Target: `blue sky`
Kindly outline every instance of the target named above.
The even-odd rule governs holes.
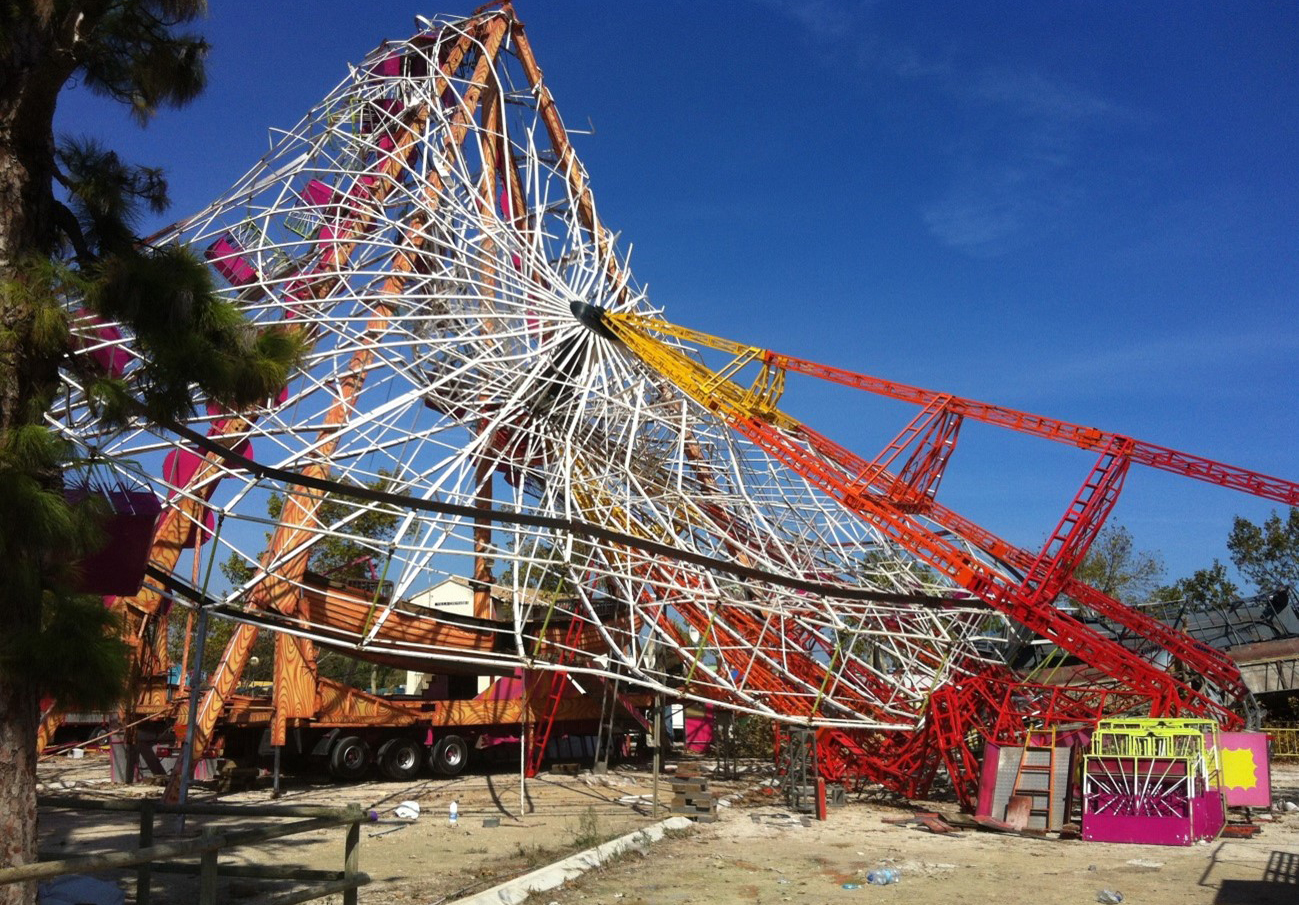
[[[1099,427],[1283,477],[1299,479],[1299,7],[1290,2],[969,3],[740,0],[728,4],[519,0],[517,7],[568,127],[596,133],[576,138],[604,221],[633,247],[632,270],[674,322],[798,356]],[[218,196],[265,152],[269,127],[290,127],[380,40],[410,35],[415,14],[468,13],[471,6],[297,0],[272,4],[215,0],[202,30],[213,45],[208,93],[183,111],[165,111],[144,131],[108,103],[74,89],[61,102],[60,130],[99,136],[132,160],[166,168],[178,219]],[[947,504],[1026,546],[1042,542],[1092,465],[1086,454],[970,425],[942,488]],[[1134,469],[1114,517],[1167,561],[1170,581],[1221,557],[1233,514],[1261,521],[1275,505],[1173,476]],[[824,386],[794,384],[786,397],[790,411],[864,455],[874,455],[914,413]]]

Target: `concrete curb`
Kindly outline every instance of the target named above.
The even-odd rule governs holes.
[[[676,816],[607,842],[478,893],[455,901],[448,905],[520,905],[530,894],[555,888],[593,868],[597,867],[614,856],[641,845],[661,839],[666,831],[684,829],[695,825],[693,821],[683,816]]]

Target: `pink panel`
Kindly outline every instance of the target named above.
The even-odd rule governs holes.
[[[123,338],[120,330],[115,326],[103,323],[99,317],[83,308],[76,311],[76,316],[87,318],[94,324],[93,332],[98,343],[109,343],[93,350],[90,354],[109,377],[115,378],[121,376],[131,359],[129,352],[121,346],[115,344]]]
[[[980,772],[980,782],[975,812],[976,816],[988,817],[992,816],[992,806],[996,788],[1001,746],[989,742],[985,744],[983,759]]]
[[[1227,807],[1270,807],[1272,803],[1270,784],[1270,762],[1267,734],[1258,732],[1221,732],[1219,736],[1218,749],[1223,771],[1223,791]],[[1227,785],[1228,781],[1239,774],[1248,773],[1252,765],[1254,784]]]
[[[107,545],[81,562],[82,579],[78,588],[80,592],[104,595],[129,596],[138,592],[143,580],[157,519],[161,511],[161,504],[151,491],[107,490],[69,488],[66,498],[76,503],[91,493],[105,495],[113,511],[105,527]]]
[[[174,487],[185,487],[191,482],[203,458],[199,454],[189,449],[177,449],[171,451],[165,456],[163,466],[163,481]],[[168,497],[172,496],[173,492],[169,491]]]
[[[399,53],[394,53],[389,56],[372,67],[371,72],[376,75],[383,77],[395,77],[401,75],[401,69],[402,57]]]
[[[1222,794],[1216,791],[1209,791],[1193,800],[1192,827],[1195,840],[1214,839],[1220,834],[1226,822],[1225,803]]]
[[[227,233],[205,250],[205,258],[212,263],[214,267],[231,285],[236,287],[245,285],[256,279],[257,273],[242,254],[243,248]]]
[[[93,350],[92,355],[104,371],[112,378],[121,377],[131,357],[125,348],[119,345],[107,345]],[[116,327],[109,325],[105,325],[96,328],[95,332],[100,340],[111,343],[115,343],[123,337]]]
[[[712,705],[704,705],[702,713],[687,711],[684,720],[684,741],[686,750],[693,752],[703,752],[707,750],[712,742],[714,725],[714,709]]]
[[[1192,843],[1190,819],[1184,817],[1156,817],[1141,815],[1115,815],[1090,813],[1084,816],[1082,834],[1084,840],[1102,842],[1172,845],[1188,845]]]
[[[332,204],[337,196],[333,188],[320,180],[312,179],[302,191],[299,196],[308,204],[317,207],[322,207]]]

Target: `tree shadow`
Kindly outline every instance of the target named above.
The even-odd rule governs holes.
[[[1272,850],[1262,871],[1262,876],[1257,879],[1224,878],[1216,883],[1218,888],[1213,905],[1292,905],[1299,900],[1299,853]],[[1200,881],[1200,886],[1213,886],[1211,876],[1217,866],[1224,862],[1219,859],[1226,844],[1221,844],[1215,851]]]

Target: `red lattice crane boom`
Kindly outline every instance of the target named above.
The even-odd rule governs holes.
[[[603,319],[616,336],[642,359],[744,435],[931,566],[1019,624],[1107,675],[1119,688],[1148,698],[1151,713],[1166,715],[1189,712],[1208,715],[1231,727],[1243,721],[1231,707],[1253,705],[1235,664],[1220,653],[1076,580],[1073,575],[1115,504],[1130,465],[1136,462],[1286,503],[1299,501],[1296,483],[1109,432],[867,376],[731,342],[640,315],[610,314]],[[1099,458],[1041,550],[1034,554],[1014,546],[935,501],[935,492],[965,417],[1096,452]],[[923,406],[923,411],[872,461],[858,456],[775,408],[789,370]],[[989,675],[960,687],[936,689],[931,730],[948,739],[937,744],[959,786],[973,768],[969,751],[958,753],[961,725],[943,733],[941,716],[979,705],[988,715],[990,735],[1007,722],[1003,711],[1010,699],[991,690],[1008,682],[1005,676]],[[1055,605],[1060,593],[1166,650],[1188,671],[1207,680],[1215,693],[1206,693],[1159,668]],[[732,354],[733,360],[713,370],[663,335]],[[969,557],[926,521],[970,542],[1000,566]],[[760,371],[748,389],[733,381],[750,362]],[[856,749],[869,760],[864,748],[839,732],[837,751]]]

